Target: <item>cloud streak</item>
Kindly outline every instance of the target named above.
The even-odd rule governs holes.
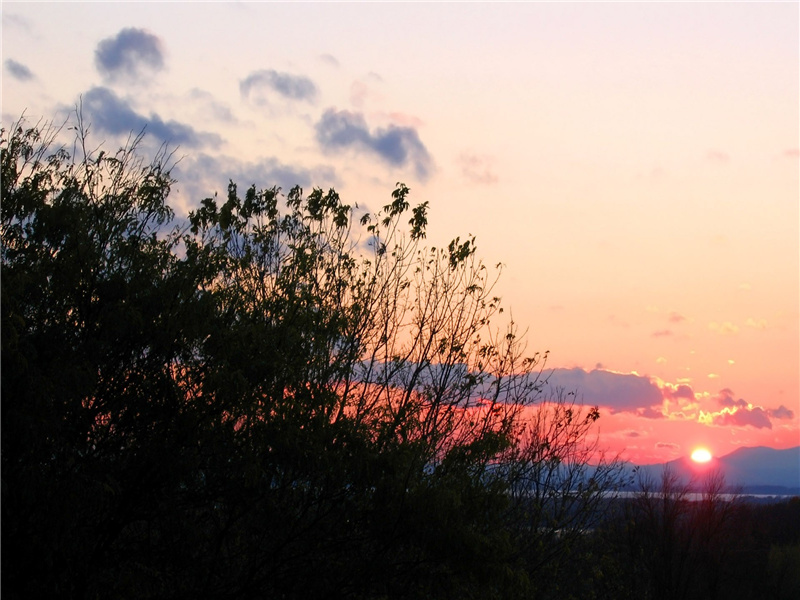
[[[34,78],[32,71],[27,66],[12,59],[6,59],[4,62],[4,66],[11,76],[20,81],[28,81]]]
[[[391,125],[386,128],[381,128],[371,131],[361,113],[328,109],[315,127],[317,142],[327,151],[335,151],[345,149],[352,149],[377,156],[386,163],[394,167],[412,166],[420,179],[426,180],[432,172],[432,161],[427,149],[414,128]]]
[[[146,117],[134,111],[129,104],[118,97],[109,89],[102,87],[94,87],[82,96],[82,109],[89,123],[101,131],[113,134],[121,134],[138,133],[143,130],[163,142],[195,148],[211,144],[219,144],[222,140],[217,134],[198,132],[190,126],[173,120],[165,121],[155,114]]]
[[[156,36],[143,29],[131,28],[124,28],[116,36],[102,40],[98,45],[95,52],[95,64],[98,71],[104,78],[110,81],[125,80],[136,80],[150,73],[159,71],[164,68],[164,53],[162,41]]]

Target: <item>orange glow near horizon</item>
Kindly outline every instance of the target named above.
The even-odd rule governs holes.
[[[691,459],[695,462],[700,463],[706,463],[710,461],[712,457],[711,453],[707,449],[703,448],[698,448],[693,451],[691,455]]]

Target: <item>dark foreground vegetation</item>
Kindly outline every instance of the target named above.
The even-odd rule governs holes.
[[[410,207],[407,188],[400,183],[380,212],[368,214],[343,203],[336,192],[239,188],[232,182],[224,199],[206,198],[186,220],[176,218],[166,202],[172,185],[166,153],[144,162],[134,142],[117,152],[91,151],[79,117],[70,153],[59,145],[60,130],[14,123],[2,136],[2,595],[6,598],[752,598],[783,593],[796,583],[798,503],[752,508],[720,502],[688,504],[673,494],[644,493],[635,503],[608,503],[606,494],[620,484],[618,463],[599,461],[590,435],[599,412],[573,405],[574,394],[546,388],[542,355],[527,356],[514,326],[493,325],[502,310],[492,291],[496,276],[477,259],[473,239],[456,239],[445,248],[425,248],[426,204]]]

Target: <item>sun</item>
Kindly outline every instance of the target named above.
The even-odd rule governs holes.
[[[691,459],[695,462],[700,463],[706,463],[710,461],[712,457],[711,453],[707,449],[703,448],[698,448],[693,451],[691,455]]]

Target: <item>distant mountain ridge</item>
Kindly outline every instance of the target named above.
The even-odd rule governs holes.
[[[726,484],[730,488],[739,488],[743,493],[766,494],[800,494],[800,446],[779,450],[767,447],[760,446],[740,448],[724,456],[712,459],[709,463],[703,464],[693,462],[689,457],[683,457],[664,463],[654,465],[630,466],[631,470],[636,468],[640,476],[650,477],[655,483],[659,481],[664,468],[668,467],[685,482],[694,481],[701,482],[705,475],[717,469],[724,475]]]

